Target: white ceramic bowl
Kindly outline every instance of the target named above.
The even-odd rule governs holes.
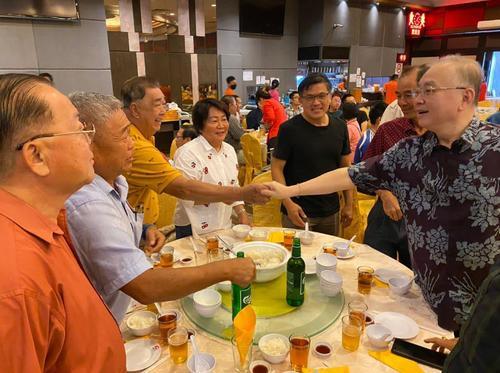
[[[265,230],[261,229],[253,229],[249,231],[250,239],[251,237],[252,241],[263,241],[267,240],[268,234],[269,233]]]
[[[334,271],[330,270],[323,270],[320,275],[320,289],[324,295],[330,297],[335,296],[341,291],[343,282],[341,275]],[[331,254],[326,254],[329,255]]]
[[[393,277],[388,280],[389,287],[392,292],[398,295],[403,295],[407,293],[410,289],[413,281],[410,278],[406,277]]]
[[[283,335],[274,333],[270,333],[265,335],[261,337],[258,343],[259,348],[263,355],[264,359],[272,364],[278,364],[284,361],[289,353],[290,345],[287,337]],[[266,353],[263,347],[267,341],[276,338],[281,339],[287,347],[287,349],[285,353],[278,355],[273,355]]]
[[[299,237],[302,245],[311,245],[314,239],[314,233],[309,231],[304,231],[299,233]]]
[[[270,364],[265,361],[261,360],[255,360],[250,364],[249,371],[252,372],[253,372],[254,367],[261,365],[267,368],[267,372],[270,373],[272,372],[272,369]]]
[[[219,292],[215,290],[211,289],[205,289],[194,293],[193,297],[194,305],[197,312],[202,316],[208,318],[213,317],[219,308],[222,302],[222,298]]]
[[[222,291],[225,292],[229,292],[232,290],[232,286],[231,281],[223,281],[218,283],[217,284],[217,288]]]
[[[245,257],[247,256],[246,252],[250,250],[252,251],[256,249],[261,250],[272,250],[277,251],[282,254],[283,259],[280,263],[273,265],[265,267],[261,267],[257,266],[256,273],[256,278],[253,282],[267,282],[275,279],[279,277],[286,269],[286,265],[289,258],[290,254],[284,247],[278,244],[269,242],[259,241],[252,241],[254,242],[241,243],[234,246],[233,251],[235,253],[241,251],[245,253]]]
[[[321,272],[325,270],[330,270],[335,271],[336,269],[337,263],[337,259],[334,255],[323,253],[322,253],[316,256],[316,272],[319,277],[321,273]]]
[[[212,372],[215,368],[216,364],[216,360],[214,356],[208,353],[201,353],[201,352],[197,354],[200,358],[207,362],[209,366],[209,370],[204,372]],[[188,360],[187,365],[189,372],[193,373],[197,373],[194,369],[194,364],[195,354],[192,354]]]
[[[243,224],[239,224],[232,227],[232,230],[234,234],[237,238],[246,238],[251,230],[251,228],[249,225]]]
[[[383,348],[387,347],[394,337],[390,330],[384,326],[379,324],[373,324],[365,327],[365,332],[371,344],[375,347],[379,348]],[[390,334],[385,339],[381,338],[386,334]]]
[[[157,323],[156,318],[157,317],[155,313],[148,311],[138,311],[131,314],[128,318],[126,323],[132,334],[136,336],[144,336],[150,334],[153,330]],[[150,326],[142,328],[138,328],[133,326],[133,321],[137,318],[142,318],[147,319],[153,321]]]
[[[349,251],[349,247],[348,242],[336,241],[337,242],[333,242],[333,245],[336,250],[338,256],[342,257],[347,255]]]

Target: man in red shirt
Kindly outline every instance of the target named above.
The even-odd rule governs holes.
[[[93,156],[89,146],[95,130],[79,121],[78,112],[68,99],[54,88],[45,79],[31,75],[9,74],[0,76],[0,184],[0,234],[2,238],[2,259],[0,263],[0,341],[0,371],[8,372],[125,372],[125,354],[120,332],[111,314],[84,274],[63,235],[63,221],[58,226],[58,216],[67,198],[82,186],[90,182],[94,177]]]
[[[384,100],[388,105],[392,102],[397,99],[396,90],[397,92],[398,84],[398,76],[397,74],[393,74],[390,79],[390,81],[384,84]]]

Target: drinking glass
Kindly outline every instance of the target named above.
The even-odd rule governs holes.
[[[293,238],[295,237],[296,231],[294,230],[289,229],[285,229],[283,233],[284,235],[284,247],[288,250],[290,251],[292,249],[293,243]]]
[[[188,332],[186,328],[182,327],[176,327],[169,330],[168,333],[168,341],[170,356],[172,360],[175,364],[179,364],[183,363],[187,360],[188,352]]]
[[[167,312],[160,315],[158,316],[158,320],[160,332],[161,340],[163,343],[168,344],[168,331],[177,327],[177,314],[174,312]]]
[[[358,267],[358,292],[362,294],[369,295],[370,293],[373,280],[374,269],[370,267],[366,266],[362,266]]]
[[[354,300],[349,303],[348,304],[348,311],[349,315],[358,317],[362,322],[362,331],[364,331],[366,320],[366,313],[368,309],[368,307],[363,301],[359,300]]]
[[[343,348],[351,352],[356,351],[359,347],[360,339],[362,332],[362,320],[358,317],[351,315],[346,315],[342,317],[342,344]]]
[[[160,266],[163,267],[172,267],[174,259],[174,248],[170,246],[166,246],[161,249],[160,254]]]
[[[253,342],[252,340],[248,341],[250,345],[244,346],[239,346],[236,341],[236,337],[233,337],[231,340],[235,372],[242,373],[248,373],[250,364],[252,360],[252,350]],[[246,356],[241,355],[246,352]]]
[[[292,370],[296,371],[301,372],[303,368],[307,367],[310,344],[310,337],[303,335],[292,334],[289,338],[290,346],[290,359]]]

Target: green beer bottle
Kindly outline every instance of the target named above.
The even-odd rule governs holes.
[[[232,319],[234,319],[239,312],[245,307],[251,303],[251,287],[250,283],[247,287],[243,288],[236,284],[232,283]],[[240,251],[237,254],[237,258],[243,258],[245,253]]]
[[[286,300],[289,306],[298,306],[302,305],[304,301],[305,275],[305,263],[301,256],[301,247],[299,238],[293,238],[292,255],[287,264],[287,289]]]

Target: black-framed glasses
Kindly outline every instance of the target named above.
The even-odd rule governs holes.
[[[435,87],[429,86],[419,89],[417,89],[406,92],[405,97],[407,98],[412,97],[410,98],[415,98],[421,95],[424,97],[428,97],[433,95],[437,92],[439,91],[452,90],[464,90],[468,88],[469,87]]]
[[[309,103],[311,103],[315,101],[315,100],[324,101],[329,97],[329,93],[321,93],[317,95],[307,95],[301,96],[303,100]]]
[[[34,136],[23,142],[18,144],[15,149],[17,151],[21,150],[24,146],[26,144],[33,141],[38,139],[54,137],[70,135],[79,134],[85,135],[90,143],[91,143],[94,137],[95,133],[95,128],[93,124],[89,124],[82,121],[80,121],[83,125],[83,129],[78,131],[65,132],[59,133],[47,133],[41,134]]]

